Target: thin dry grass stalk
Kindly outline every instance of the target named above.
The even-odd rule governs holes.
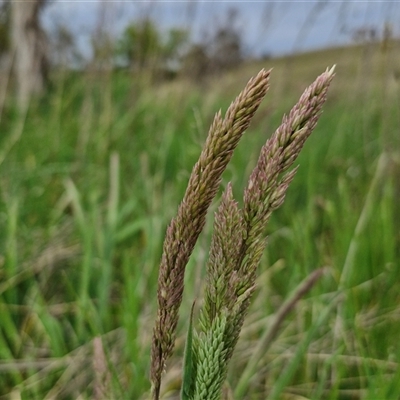
[[[245,88],[231,105],[227,111],[224,119],[218,111],[212,124],[203,150],[191,174],[186,192],[178,210],[177,215],[171,222],[167,230],[159,272],[158,289],[158,311],[153,336],[151,356],[151,378],[153,395],[155,399],[159,398],[161,377],[166,361],[171,355],[174,345],[179,308],[181,303],[183,290],[185,268],[200,233],[204,226],[207,211],[219,187],[222,174],[230,160],[234,150],[243,134],[248,127],[251,119],[258,108],[267,91],[270,72],[262,70],[257,76],[249,81]]]
[[[95,337],[93,340],[93,368],[94,372],[93,395],[93,399],[98,400],[107,398],[110,394],[110,390],[111,374],[109,370],[107,365],[107,361],[104,350],[101,337]]]
[[[320,268],[315,270],[300,283],[289,298],[281,306],[276,313],[272,322],[259,341],[257,346],[253,352],[253,354],[241,376],[236,389],[238,393],[244,393],[246,390],[251,378],[254,374],[261,359],[265,355],[279,331],[279,329],[286,317],[294,308],[298,302],[306,293],[312,289],[312,288],[327,269],[328,268]]]

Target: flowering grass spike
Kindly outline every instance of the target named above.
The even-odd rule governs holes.
[[[282,204],[288,187],[295,175],[297,168],[289,170],[318,121],[334,72],[334,67],[321,75],[305,91],[288,115],[284,117],[281,125],[263,147],[257,163],[250,177],[243,196],[243,210],[233,198],[231,183],[227,186],[215,216],[214,230],[206,273],[205,300],[200,312],[199,326],[197,330],[190,325],[190,343],[186,345],[185,372],[183,385],[185,389],[182,399],[199,400],[220,399],[227,372],[227,366],[236,345],[255,287],[256,271],[266,244],[265,229],[272,212]],[[179,307],[182,299],[184,270],[197,239],[204,225],[207,210],[219,187],[222,173],[230,159],[233,151],[268,89],[269,72],[262,70],[248,85],[229,108],[223,121],[220,112],[216,115],[200,158],[192,172],[186,193],[177,214],[168,228],[160,268],[158,294],[159,309],[153,335],[151,377],[154,400],[160,397],[161,376],[167,360],[173,349]]]

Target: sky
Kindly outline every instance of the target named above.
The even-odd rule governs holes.
[[[54,0],[45,8],[42,18],[45,29],[52,33],[57,24],[63,24],[74,33],[78,45],[83,54],[90,56],[90,36],[99,24],[104,25],[117,38],[128,24],[143,17],[150,16],[164,33],[171,27],[180,27],[190,29],[192,41],[196,42],[211,34],[215,28],[225,21],[230,9],[235,9],[237,13],[235,24],[242,34],[245,50],[248,55],[255,56],[269,55],[276,56],[347,44],[351,43],[354,31],[362,27],[375,28],[380,35],[385,24],[390,24],[394,34],[400,37],[400,1],[358,1],[354,0],[274,1],[162,1],[148,0],[138,1],[128,0],[124,1],[76,0]]]

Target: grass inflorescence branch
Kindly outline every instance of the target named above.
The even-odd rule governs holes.
[[[166,361],[173,351],[179,309],[182,299],[185,269],[198,237],[204,226],[207,211],[218,190],[221,180],[221,176],[232,156],[234,150],[269,88],[269,71],[262,70],[257,76],[249,81],[245,88],[227,110],[225,118],[222,118],[221,111],[217,113],[209,131],[205,145],[198,161],[195,165],[191,174],[186,192],[175,217],[168,226],[163,248],[163,252],[159,271],[158,288],[158,312],[153,335],[151,355],[151,374],[152,388],[155,398],[159,397],[161,377]]]
[[[334,72],[333,68],[325,71],[306,90],[271,138],[263,146],[256,166],[251,174],[243,196],[243,206],[241,210],[233,197],[231,184],[227,186],[215,216],[214,229],[207,268],[204,306],[201,310],[198,330],[194,329],[190,352],[194,356],[185,358],[192,364],[184,367],[186,371],[192,371],[184,385],[192,391],[184,395],[189,399],[219,399],[227,371],[227,366],[237,342],[255,285],[257,267],[266,245],[265,228],[272,212],[283,203],[287,189],[298,168],[290,169],[318,121]],[[245,89],[231,105],[223,120],[220,112],[216,115],[203,150],[192,172],[186,193],[176,216],[168,227],[160,267],[158,293],[158,313],[153,335],[151,377],[154,400],[159,398],[161,379],[165,364],[173,349],[179,308],[182,298],[185,267],[204,224],[207,210],[219,187],[222,173],[230,159],[233,151],[250,122],[268,88],[269,72],[262,71],[249,82]]]

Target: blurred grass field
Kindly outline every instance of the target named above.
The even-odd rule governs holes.
[[[224,174],[223,187],[231,180],[238,200],[263,144],[308,85],[327,67],[337,63],[336,75],[322,117],[299,158],[300,167],[281,209],[274,214],[268,227],[269,243],[259,271],[258,287],[232,362],[228,381],[233,393],[244,369],[280,305],[308,274],[317,268],[326,266],[326,273],[309,294],[300,301],[247,384],[246,399],[398,399],[400,395],[400,346],[398,340],[400,309],[400,43],[393,42],[384,47],[378,44],[327,50],[248,64],[199,86],[182,79],[151,85],[125,71],[58,73],[46,98],[32,104],[25,116],[17,113],[9,96],[1,108],[0,169],[0,399],[145,399],[148,395],[151,333],[155,316],[158,267],[166,226],[176,211],[214,114],[220,107],[224,111],[250,77],[262,68],[273,68],[270,91]],[[212,228],[212,213],[188,266],[176,352],[165,379],[165,399],[178,398],[183,344],[192,300],[201,298],[201,284]]]

